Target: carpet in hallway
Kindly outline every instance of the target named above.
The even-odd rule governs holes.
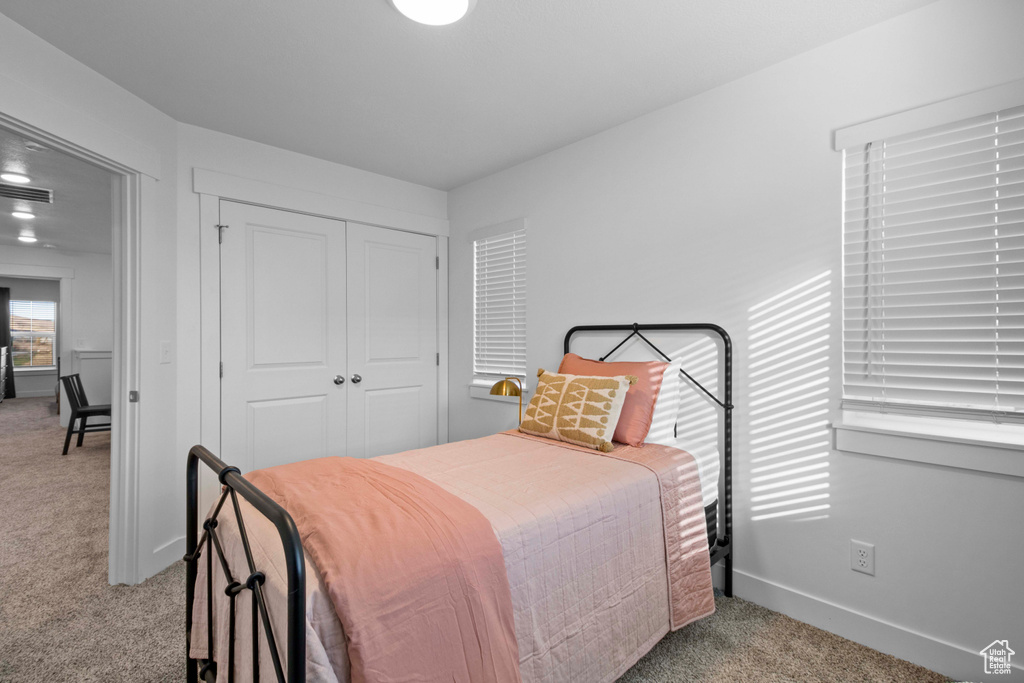
[[[94,681],[183,681],[183,565],[179,564],[138,586],[109,586],[107,581],[110,432],[86,433],[82,448],[70,447],[68,456],[61,455],[65,431],[59,425],[52,398],[22,398],[0,402],[0,552],[0,681],[63,683]]]

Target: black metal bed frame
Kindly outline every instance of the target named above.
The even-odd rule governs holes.
[[[243,477],[237,467],[228,466],[202,446],[196,445],[188,453],[186,491],[186,597],[186,651],[188,683],[217,680],[217,666],[214,660],[213,599],[213,558],[215,550],[228,583],[224,593],[230,598],[228,663],[226,681],[234,683],[235,599],[242,590],[250,590],[252,600],[252,653],[253,681],[259,681],[259,626],[263,626],[277,680],[281,683],[305,683],[305,559],[300,536],[292,518],[283,508]],[[256,569],[237,497],[238,493],[274,524],[278,531],[283,545],[287,572],[287,678],[285,675],[262,589],[266,576]],[[201,662],[189,657],[194,596],[199,558],[203,545],[207,546],[207,659]],[[242,583],[233,578],[216,531],[218,516],[228,497],[231,501],[250,576]],[[224,489],[213,512],[203,524],[203,536],[198,540],[199,471],[198,466],[201,460],[214,471]]]
[[[277,680],[281,683],[305,683],[305,567],[304,552],[298,531],[289,513],[242,476],[239,469],[223,462],[202,446],[196,445],[188,452],[186,490],[186,640],[187,683],[218,680],[217,664],[214,659],[213,598],[213,558],[215,553],[228,583],[224,590],[229,599],[229,644],[225,681],[234,683],[235,600],[242,591],[249,590],[252,602],[251,630],[253,681],[260,679],[260,629],[262,625]],[[682,369],[683,375],[724,410],[724,430],[725,536],[718,535],[710,554],[712,565],[725,559],[725,595],[732,597],[732,347],[730,337],[721,326],[711,324],[634,324],[628,325],[588,325],[572,327],[565,336],[564,351],[569,353],[571,339],[577,332],[626,331],[631,333],[599,360],[604,360],[636,335],[667,361],[672,360],[643,335],[643,331],[702,331],[718,334],[724,342],[724,397],[720,400]],[[277,528],[283,546],[287,572],[287,603],[286,664],[282,663],[262,588],[266,576],[256,568],[238,501],[239,494]],[[207,611],[207,661],[189,658],[194,597],[199,562],[204,546],[206,551]],[[217,532],[218,517],[229,498],[232,506],[249,574],[243,582],[232,574]],[[199,462],[205,463],[217,476],[223,489],[213,512],[204,522],[202,536],[198,538],[199,502]]]
[[[574,326],[566,334],[564,340],[564,353],[569,354],[572,336],[578,332],[620,331],[629,332],[627,336],[598,360],[604,361],[633,337],[638,337],[667,362],[672,360],[644,335],[642,331],[681,331],[710,332],[718,335],[723,343],[724,397],[720,399],[703,386],[684,369],[680,369],[681,374],[722,409],[724,414],[723,455],[725,534],[719,535],[716,528],[717,539],[712,548],[709,537],[710,562],[712,566],[724,559],[724,594],[728,597],[733,597],[732,511],[732,392],[733,366],[731,337],[720,325],[706,323],[686,323],[642,324],[631,324]]]

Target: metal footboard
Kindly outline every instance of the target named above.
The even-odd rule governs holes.
[[[238,468],[227,465],[202,446],[197,445],[190,450],[187,463],[186,502],[187,529],[186,536],[186,638],[187,682],[196,683],[200,680],[234,682],[235,608],[236,598],[244,591],[249,591],[252,602],[252,619],[251,628],[253,681],[260,680],[259,646],[261,626],[271,654],[271,665],[280,683],[305,683],[305,566],[303,549],[298,531],[290,515],[279,505],[242,477]],[[255,566],[238,501],[239,495],[276,526],[283,546],[287,572],[287,629],[283,664],[263,592],[264,574]],[[214,660],[213,597],[213,564],[215,554],[228,583],[223,589],[229,600],[229,650],[226,654],[226,671],[218,671]],[[189,657],[195,588],[199,561],[205,552],[207,567],[207,660],[196,660]],[[218,518],[230,498],[247,562],[246,578],[232,573],[217,533]],[[202,536],[197,540],[199,525],[199,466],[200,460],[214,471],[224,488],[213,512],[204,522]]]

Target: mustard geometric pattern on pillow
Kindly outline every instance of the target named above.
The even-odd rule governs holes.
[[[519,430],[525,433],[549,438],[608,452],[614,448],[611,440],[622,409],[629,386],[637,381],[636,376],[598,377],[549,373],[540,368],[537,391],[531,400]]]
[[[529,402],[524,420],[520,426],[520,431],[540,435],[546,435],[555,430],[555,422],[562,394],[567,380],[567,376],[547,373],[539,375],[538,388],[533,398]]]

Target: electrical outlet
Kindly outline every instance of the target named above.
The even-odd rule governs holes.
[[[875,546],[871,544],[855,540],[851,540],[851,556],[850,561],[852,570],[873,576],[875,575]]]

